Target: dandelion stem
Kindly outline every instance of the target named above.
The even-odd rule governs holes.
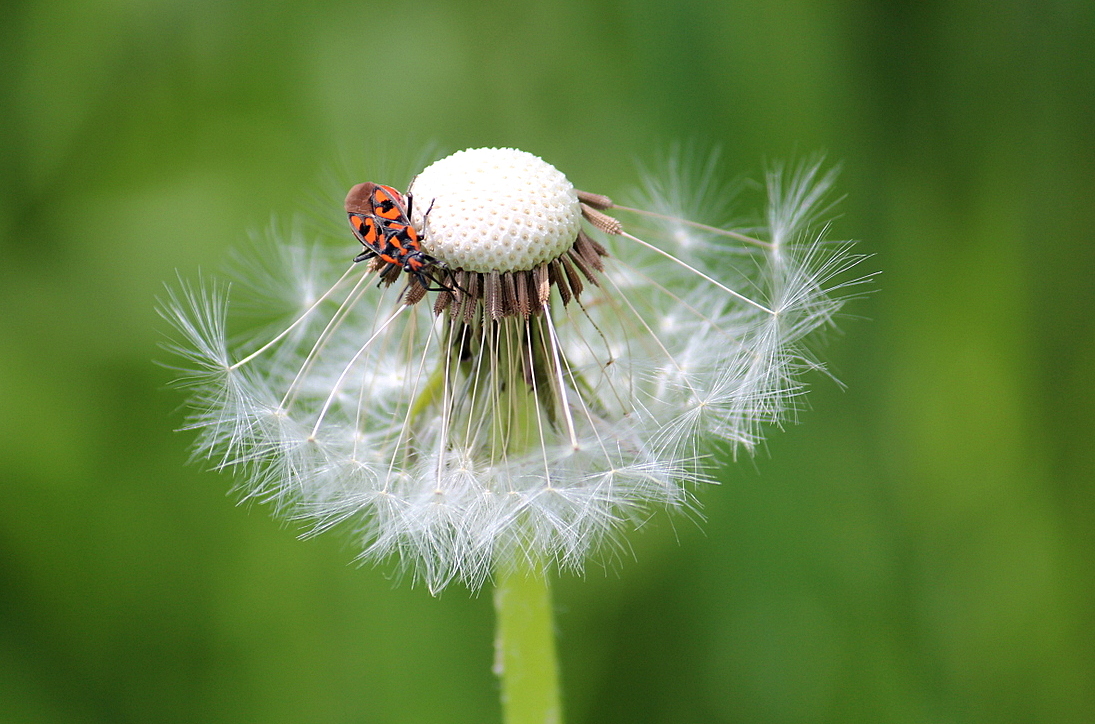
[[[504,724],[561,724],[562,718],[549,580],[543,565],[522,559],[522,564],[499,574],[494,600],[496,615],[495,672],[500,678]]]
[[[548,572],[543,559],[534,553],[518,552],[497,565],[494,600],[496,613],[495,672],[500,678],[504,724],[560,724],[562,720]],[[534,350],[536,338],[524,321],[510,320],[496,325],[487,342],[493,353],[493,400],[495,407],[491,428],[491,456],[495,464],[525,453],[542,442],[544,418],[550,412],[541,407],[542,401],[534,389],[536,378],[545,376],[533,367],[546,358]]]

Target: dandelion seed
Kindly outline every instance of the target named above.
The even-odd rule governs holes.
[[[652,178],[635,206],[618,206],[608,197],[576,191],[563,173],[531,154],[511,149],[473,149],[444,158],[419,173],[406,194],[407,217],[375,213],[374,183],[350,192],[351,222],[365,250],[340,278],[299,280],[293,288],[314,290],[282,332],[239,349],[228,341],[226,287],[198,285],[171,293],[162,311],[181,333],[199,455],[240,473],[243,494],[311,522],[313,533],[344,523],[355,527],[365,560],[398,559],[435,593],[456,579],[475,590],[494,572],[532,561],[574,569],[658,508],[689,508],[695,486],[707,480],[700,458],[704,439],[722,440],[747,451],[761,440],[762,424],[779,422],[803,390],[802,372],[820,368],[801,346],[808,334],[830,323],[846,297],[839,278],[860,259],[843,244],[826,244],[817,225],[832,178],[813,163],[769,176],[767,222],[752,231],[722,229],[716,219],[689,219],[679,213],[688,184],[681,178]],[[702,166],[703,195],[711,196],[714,170]],[[311,263],[301,273],[327,268]]]

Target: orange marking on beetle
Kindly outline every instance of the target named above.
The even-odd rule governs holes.
[[[394,221],[406,218],[407,214],[402,201],[402,195],[391,187],[379,185],[372,192],[373,213],[381,218]]]

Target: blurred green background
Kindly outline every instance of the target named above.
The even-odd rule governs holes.
[[[182,395],[167,386],[154,301],[164,282],[214,269],[253,231],[303,215],[341,225],[340,191],[389,162],[402,176],[369,179],[404,185],[422,152],[510,144],[543,156],[583,188],[615,195],[638,182],[635,166],[682,140],[721,146],[728,174],[760,177],[766,163],[822,150],[844,166],[836,238],[862,238],[879,291],[854,305],[824,354],[846,391],[819,376],[799,424],[773,436],[761,456],[725,468],[722,487],[702,491],[706,523],[661,517],[632,538],[636,559],[560,579],[556,593],[568,722],[1095,722],[1095,440],[1095,244],[1095,5],[1087,0],[914,2],[428,2],[67,1],[0,4],[0,652],[0,722],[498,722],[490,596],[453,588],[439,599],[393,580],[391,568],[356,568],[345,536],[297,541],[298,530],[226,495],[231,480],[186,463],[191,435],[180,432]]]

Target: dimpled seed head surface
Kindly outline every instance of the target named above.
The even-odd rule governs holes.
[[[573,186],[560,171],[532,154],[514,149],[483,148],[460,151],[434,163],[417,175],[409,190],[413,197],[412,224],[424,231],[422,244],[425,251],[453,269],[480,272],[526,271],[560,256],[572,246],[580,229],[581,209]]]

